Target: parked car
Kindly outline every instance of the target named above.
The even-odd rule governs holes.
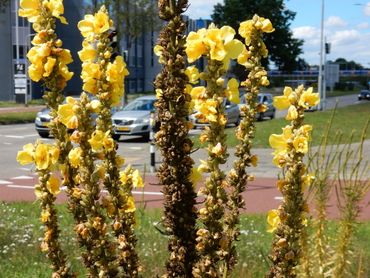
[[[361,90],[358,96],[358,100],[360,100],[365,99],[370,100],[370,91],[368,90]]]
[[[267,110],[265,112],[261,113],[257,113],[256,117],[258,120],[262,120],[266,117],[270,117],[272,120],[275,116],[275,113],[276,109],[273,105],[273,98],[272,94],[268,93],[259,93],[257,97],[258,101],[259,104],[263,104],[267,106]],[[245,96],[243,93],[240,97],[240,101],[239,108],[246,103]]]
[[[35,120],[35,128],[41,138],[48,138],[50,135],[50,130],[49,126],[48,126],[51,120],[50,112],[50,108],[44,108],[39,112],[37,114]],[[92,115],[94,123],[95,125],[95,120],[97,116],[98,115],[94,114]],[[119,110],[116,109],[118,108],[112,108],[112,114]],[[71,96],[79,101],[80,97],[78,96]],[[91,100],[95,99],[97,98],[92,97]],[[62,102],[65,104],[66,102],[67,101]]]
[[[121,135],[137,135],[145,137],[148,137],[150,132],[150,113],[155,110],[154,105],[156,100],[156,96],[144,96],[136,99],[131,102],[120,111],[113,114],[112,118],[113,130],[113,139],[118,140]]]
[[[240,122],[240,111],[238,105],[233,103],[226,99],[224,103],[225,107],[225,113],[227,117],[227,124],[234,124],[238,126]],[[194,128],[205,126],[209,124],[208,123],[204,123],[195,116],[200,112],[195,111],[194,113],[189,116],[189,120],[193,123]]]
[[[51,120],[51,116],[49,115],[50,111],[50,109],[49,108],[45,108],[38,112],[35,119],[35,128],[38,133],[40,137],[44,138],[48,138],[50,135],[50,130],[48,126]]]

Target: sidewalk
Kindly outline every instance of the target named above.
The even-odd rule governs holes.
[[[0,107],[0,114],[15,113],[33,112],[37,112],[45,108],[45,106],[39,105],[32,105],[25,107],[27,106],[23,106],[19,105],[21,106],[4,107]]]

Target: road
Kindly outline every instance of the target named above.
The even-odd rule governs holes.
[[[37,140],[41,140],[45,142],[52,143],[54,139],[41,139],[36,132],[33,124],[24,124],[20,125],[14,125],[0,126],[0,200],[9,201],[34,201],[33,187],[38,180],[31,166],[20,166],[16,161],[16,154],[26,144]],[[275,184],[279,169],[272,164],[271,158],[271,149],[254,149],[254,153],[259,156],[259,164],[257,168],[252,168],[251,173],[255,175],[256,179],[250,183],[247,191],[244,195],[249,213],[261,213],[278,206],[282,199],[280,192],[277,191]],[[149,173],[149,144],[138,137],[121,137],[119,144],[119,153],[125,157],[126,164],[130,164],[134,167],[139,169],[143,173],[145,170],[145,187],[144,192],[136,191],[134,193],[135,198],[139,202],[143,200],[147,206],[154,207],[159,207],[162,202],[161,186],[155,185],[159,183],[154,174]],[[197,165],[199,163],[199,159],[203,159],[207,156],[204,150],[198,150],[192,156]],[[234,149],[229,149],[230,158],[224,168],[229,170],[235,158],[233,155]],[[357,102],[349,97],[345,97],[338,105],[352,104]],[[370,157],[370,142],[366,143],[366,153],[365,157]],[[334,218],[337,214],[334,204],[331,208],[331,214]],[[157,150],[156,155],[157,167],[160,163],[161,157]],[[191,130],[191,136],[199,134],[201,130]],[[370,219],[370,212],[361,217],[364,219]],[[328,105],[334,106],[335,101],[329,99]],[[62,194],[59,201],[63,201],[66,197]],[[370,201],[369,195],[366,202]],[[334,198],[331,203],[335,204]]]

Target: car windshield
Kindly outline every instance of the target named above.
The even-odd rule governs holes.
[[[130,103],[125,107],[122,109],[125,111],[150,111],[154,109],[154,104],[155,100],[149,99],[143,99],[141,100],[136,100]]]

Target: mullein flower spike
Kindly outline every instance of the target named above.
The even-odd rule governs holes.
[[[69,168],[66,156],[71,146],[70,142],[64,142],[66,135],[66,129],[57,119],[56,111],[58,106],[63,100],[63,96],[62,91],[65,87],[68,80],[72,79],[73,73],[68,70],[68,65],[73,61],[70,51],[62,48],[62,41],[55,35],[56,21],[57,20],[64,24],[68,24],[66,20],[63,16],[64,10],[63,1],[59,0],[47,1],[49,0],[20,0],[19,16],[27,18],[32,24],[33,29],[36,33],[31,43],[33,46],[28,52],[27,57],[30,63],[28,70],[29,78],[36,82],[42,81],[48,91],[44,96],[47,105],[51,110],[50,114],[55,119],[50,124],[51,132],[56,139],[55,145],[49,145],[38,142],[34,145],[28,144],[18,154],[17,159],[22,165],[28,163],[34,163],[36,167],[36,171],[39,177],[39,184],[35,185],[35,194],[41,205],[41,220],[45,228],[44,235],[44,239],[41,246],[42,251],[46,252],[48,257],[51,261],[53,270],[53,276],[58,277],[72,277],[76,276],[71,272],[66,256],[61,248],[59,241],[59,231],[57,214],[54,204],[57,195],[60,191],[61,183],[55,172],[59,167],[65,169]],[[67,184],[68,190],[74,187],[74,183],[64,178],[63,185]],[[70,201],[70,207],[76,218],[78,213],[74,209],[76,202]]]
[[[305,188],[311,183],[314,177],[308,174],[303,159],[308,150],[308,141],[311,139],[310,134],[313,126],[303,124],[304,116],[304,112],[308,107],[317,105],[319,101],[319,97],[317,93],[313,93],[312,88],[305,90],[303,85],[294,90],[289,87],[285,87],[283,96],[274,97],[274,104],[277,109],[288,109],[288,113],[286,119],[291,121],[291,124],[283,128],[282,134],[272,134],[269,139],[270,145],[274,149],[273,156],[273,163],[278,167],[283,169],[283,178],[279,180],[277,185],[284,198],[282,205],[277,209],[269,211],[267,220],[269,225],[268,232],[274,232],[275,236],[272,246],[272,252],[270,257],[273,264],[267,277],[296,277],[296,273],[295,269],[299,262],[300,256],[300,240],[307,221],[305,214],[308,207],[304,199],[303,192]]]
[[[239,142],[236,148],[235,156],[238,158],[235,162],[232,169],[227,176],[227,182],[230,188],[229,199],[227,205],[229,209],[225,218],[225,223],[224,227],[225,233],[228,237],[227,244],[228,254],[225,259],[222,272],[229,274],[237,262],[237,255],[235,246],[235,242],[239,239],[240,232],[238,227],[239,221],[240,209],[243,209],[245,204],[241,195],[245,190],[248,181],[253,180],[253,175],[247,173],[247,167],[257,167],[258,157],[251,153],[252,143],[256,130],[255,123],[258,113],[263,113],[265,108],[258,103],[258,94],[261,87],[270,85],[267,77],[267,73],[262,65],[261,60],[267,56],[267,50],[262,38],[265,33],[270,33],[274,31],[270,20],[255,15],[252,19],[241,23],[238,31],[240,36],[244,38],[246,46],[238,57],[237,62],[245,67],[249,71],[247,79],[240,84],[244,87],[245,92],[244,96],[246,101],[241,107],[241,113],[242,119],[239,125],[236,129],[236,136]],[[228,83],[228,90],[234,90],[233,98],[239,98],[239,91],[237,81],[232,79]]]

